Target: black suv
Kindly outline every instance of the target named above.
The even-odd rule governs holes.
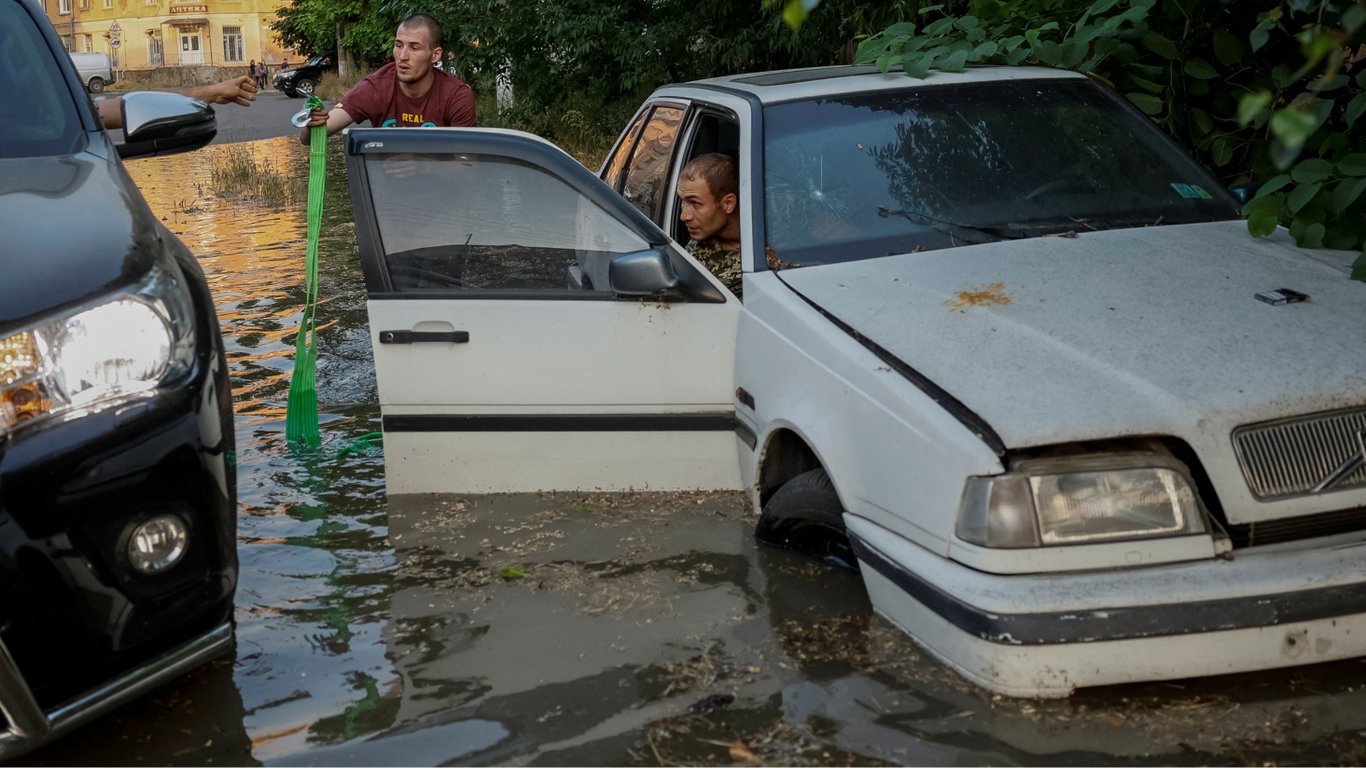
[[[312,94],[322,76],[327,73],[334,73],[338,71],[338,66],[331,55],[320,54],[314,56],[301,65],[279,71],[274,75],[273,84],[275,88],[290,97],[306,97]]]
[[[211,106],[170,93],[132,93],[123,97],[124,142],[116,145],[102,128],[97,112],[37,0],[0,0],[0,201],[0,459],[0,758],[11,759],[232,648],[233,597],[236,585],[234,441],[227,366],[209,289],[194,256],[153,215],[119,160],[194,149],[211,141],[216,129]]]

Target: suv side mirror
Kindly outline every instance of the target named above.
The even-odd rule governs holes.
[[[608,270],[608,278],[613,292],[619,296],[642,297],[681,297],[684,293],[680,280],[668,256],[662,247],[619,255],[611,259]]]
[[[125,94],[122,98],[121,110],[123,119],[125,142],[116,146],[119,157],[126,159],[172,154],[197,149],[210,143],[216,135],[216,120],[213,108],[204,102],[180,94],[161,92],[136,92]]]

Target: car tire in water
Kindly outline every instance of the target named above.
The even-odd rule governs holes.
[[[91,93],[102,93],[105,87],[105,83],[101,77],[92,77],[88,83],[88,91]]]
[[[296,82],[291,96],[298,96],[307,97],[313,94],[316,83],[313,79],[303,78]]]
[[[782,485],[763,506],[760,520],[756,527],[756,537],[763,542],[812,554],[832,564],[849,569],[857,569],[857,563],[849,543],[843,519],[844,509],[824,468],[817,468],[796,476]]]

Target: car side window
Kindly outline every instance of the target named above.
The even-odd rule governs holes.
[[[650,110],[642,110],[623,137],[613,153],[604,166],[603,179],[613,191],[621,193],[621,185],[628,160],[639,136],[641,129]]]
[[[739,122],[732,114],[706,107],[694,111],[686,127],[683,156],[677,165],[669,194],[673,204],[665,206],[665,211],[670,220],[665,228],[676,242],[685,244],[696,260],[736,296],[741,298],[743,265],[740,251],[721,247],[714,243],[690,243],[691,236],[681,217],[683,207],[677,196],[678,177],[686,166],[696,158],[711,154],[722,154],[731,158],[738,172],[740,160],[739,145]]]
[[[675,143],[684,112],[683,108],[668,106],[657,107],[644,126],[635,150],[631,156],[622,191],[623,195],[634,207],[659,224],[664,196],[673,192],[666,188],[667,174]]]
[[[536,166],[503,157],[464,154],[397,154],[367,156],[367,170],[385,263],[395,292],[439,291],[446,293],[469,291],[608,291],[607,266],[613,256],[650,249],[651,243],[560,177]]]
[[[739,123],[736,117],[728,113],[722,114],[710,108],[699,109],[689,123],[684,161],[678,164],[679,172],[691,160],[702,155],[715,152],[729,155],[738,165],[740,161],[739,144]],[[686,244],[690,239],[687,229],[678,218],[677,211],[672,210],[670,219],[663,228],[678,243]],[[670,189],[669,194],[676,195],[677,189]]]

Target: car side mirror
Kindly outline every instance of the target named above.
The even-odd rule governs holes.
[[[213,108],[206,103],[180,94],[150,91],[129,93],[122,97],[121,110],[123,121],[125,142],[116,146],[119,157],[126,159],[172,154],[201,148],[211,142],[216,134],[216,120]]]
[[[650,249],[618,255],[611,259],[608,269],[608,278],[613,292],[618,296],[639,297],[677,297],[683,295],[682,284],[663,246]]]

